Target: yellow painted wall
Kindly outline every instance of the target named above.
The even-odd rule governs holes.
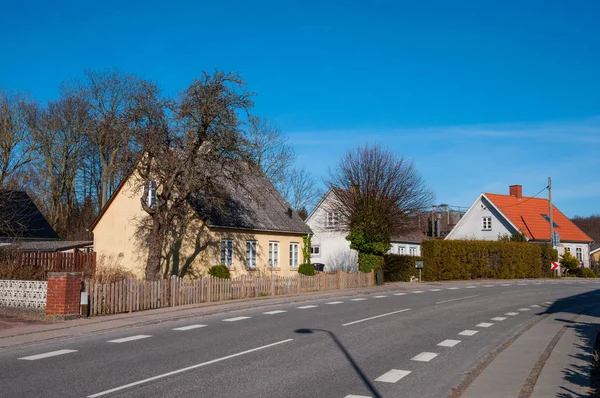
[[[166,254],[167,261],[172,262],[178,260],[180,268],[189,262],[190,276],[205,275],[210,267],[221,263],[221,239],[230,239],[234,241],[233,265],[231,269],[232,277],[248,273],[255,275],[275,273],[284,277],[297,273],[297,268],[290,268],[290,243],[298,243],[299,265],[303,262],[302,251],[302,235],[296,234],[241,230],[219,229],[211,230],[204,226],[197,220],[190,225],[180,246],[174,247],[174,253]],[[98,265],[117,265],[132,272],[138,276],[143,278],[147,252],[147,244],[136,236],[139,224],[147,217],[140,204],[141,192],[136,192],[133,185],[134,178],[130,179],[116,195],[102,217],[93,229],[94,239],[94,249],[97,253]],[[257,268],[250,270],[246,269],[246,240],[257,240]],[[269,241],[279,242],[279,268],[268,268],[269,252]]]
[[[599,262],[600,262],[600,251],[596,251],[598,252],[593,253],[591,256],[594,261]]]

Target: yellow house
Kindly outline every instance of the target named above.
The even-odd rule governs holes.
[[[590,252],[591,258],[596,264],[600,263],[600,244],[596,243],[597,244],[592,245]]]
[[[303,237],[313,232],[290,207],[270,181],[262,175],[246,174],[244,178],[244,188],[230,184],[227,188],[225,210],[208,218],[198,213],[183,231],[179,229],[180,236],[185,237],[173,243],[164,254],[164,263],[170,269],[187,270],[186,275],[197,276],[206,274],[211,266],[222,264],[230,269],[232,277],[248,273],[259,275],[277,274],[283,276],[289,276],[297,273],[298,266],[303,262]],[[147,256],[147,241],[140,232],[141,225],[149,219],[141,205],[142,190],[138,179],[129,174],[119,185],[90,228],[94,236],[94,249],[97,253],[98,265],[118,266],[143,277]],[[153,191],[151,186],[148,198],[152,200]]]

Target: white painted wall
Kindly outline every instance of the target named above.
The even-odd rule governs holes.
[[[574,256],[576,256],[577,248],[581,249],[583,260],[583,266],[589,268],[590,266],[590,254],[589,245],[584,243],[576,243],[562,242],[558,248],[557,248],[559,256],[563,255],[568,246],[570,253]]]
[[[357,270],[357,251],[350,249],[350,242],[344,238],[349,234],[346,232],[326,227],[326,218],[327,210],[331,209],[331,205],[335,199],[335,194],[330,190],[310,215],[306,222],[313,232],[312,241],[312,247],[319,247],[320,253],[311,255],[311,262],[325,264],[325,270],[328,271],[337,269],[352,270]]]
[[[459,240],[463,239],[484,240],[498,240],[499,235],[509,234],[510,235],[516,230],[500,214],[485,197],[480,196],[467,212],[450,233],[446,236],[445,240]],[[483,217],[492,217],[492,225],[490,230],[484,230],[482,222]]]

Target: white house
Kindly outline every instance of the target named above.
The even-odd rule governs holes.
[[[313,232],[311,247],[311,262],[325,264],[325,270],[333,270],[337,269],[352,270],[357,269],[358,261],[357,251],[350,248],[350,243],[346,238],[349,232],[344,229],[340,219],[340,214],[335,211],[335,204],[339,190],[330,189],[308,216],[306,223]],[[397,254],[420,256],[421,252],[421,243],[424,236],[422,232],[416,231],[412,234],[391,238],[391,246],[390,253]]]
[[[543,243],[550,243],[549,204],[548,199],[522,196],[522,185],[511,185],[509,189],[509,195],[486,193],[481,194],[445,239],[450,240],[466,239],[487,240],[498,240],[501,235],[511,235],[520,230],[530,242]],[[582,231],[569,219],[553,205],[552,209],[554,231],[558,233],[560,238],[560,244],[557,248],[560,256],[566,251],[576,256],[585,267],[590,267],[590,246],[594,241]]]

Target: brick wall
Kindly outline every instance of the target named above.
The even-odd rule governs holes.
[[[60,272],[53,272],[48,274],[48,282],[46,306],[46,315],[50,315],[68,318],[79,316],[80,310],[80,293],[82,277],[82,273]]]

